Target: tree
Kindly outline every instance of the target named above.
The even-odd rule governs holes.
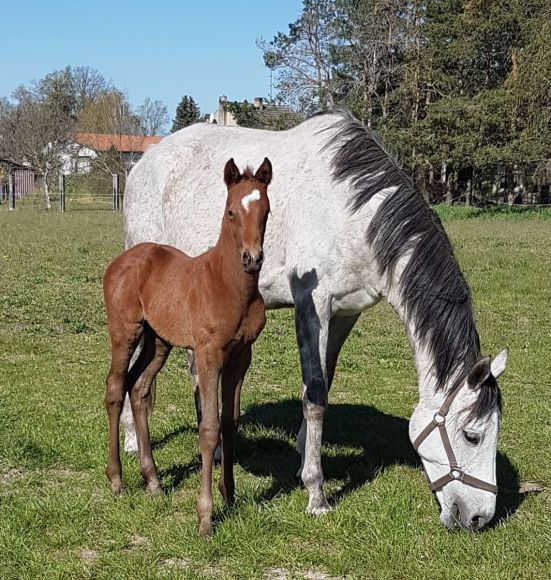
[[[64,81],[59,79],[47,79],[33,84],[30,89],[20,86],[14,93],[15,104],[4,113],[0,120],[0,136],[0,156],[16,163],[28,164],[42,179],[47,208],[51,209],[50,190],[50,181],[59,172],[61,165],[61,156],[67,147],[74,124],[72,113],[72,101],[64,89]]]
[[[176,114],[172,124],[171,133],[173,133],[198,121],[201,117],[201,113],[199,108],[192,97],[185,94],[180,101],[176,109]]]
[[[147,136],[154,136],[163,134],[169,119],[167,108],[162,101],[158,100],[153,101],[149,98],[146,98],[142,104],[137,108],[136,113],[140,123],[140,127],[142,135]]]
[[[276,86],[283,101],[293,105],[298,110],[305,113],[326,109],[335,103],[335,86],[331,53],[333,47],[339,40],[335,0],[303,0],[303,9],[301,15],[294,23],[289,24],[289,32],[285,34],[279,31],[271,42],[261,40],[257,41],[257,46],[262,50],[266,66],[277,72]]]

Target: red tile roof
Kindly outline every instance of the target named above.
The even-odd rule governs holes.
[[[107,151],[113,148],[117,151],[122,152],[145,152],[151,146],[160,142],[163,137],[147,137],[135,135],[100,134],[88,133],[75,133],[74,138],[76,143],[85,147],[98,151]]]

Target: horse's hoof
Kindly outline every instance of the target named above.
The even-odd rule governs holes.
[[[213,534],[213,529],[212,522],[210,521],[204,520],[200,522],[198,531],[198,535],[201,537],[207,537]]]
[[[125,444],[124,450],[125,454],[129,456],[134,458],[138,458],[139,456],[139,452],[137,446],[135,447],[131,445],[126,446],[128,445]]]
[[[128,455],[134,457],[138,457],[139,455],[137,440],[135,436],[133,437],[127,435],[125,439],[124,448],[124,452]]]
[[[307,509],[307,513],[308,513],[317,517],[317,516],[321,516],[326,514],[331,511],[331,508],[325,499],[324,502],[319,505],[311,506],[310,504]]]
[[[222,449],[220,444],[218,444],[216,448],[214,453],[213,460],[215,465],[219,465],[221,463],[222,453]]]

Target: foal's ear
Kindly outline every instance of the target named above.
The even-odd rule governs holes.
[[[264,184],[268,186],[271,181],[272,177],[272,165],[269,159],[266,156],[263,162],[255,174],[255,179]]]
[[[224,180],[228,188],[238,182],[241,178],[241,174],[238,168],[235,163],[233,157],[227,161],[224,170]]]
[[[467,380],[469,387],[476,388],[480,386],[487,380],[490,375],[491,371],[491,367],[490,363],[491,359],[488,355],[477,362],[471,370],[468,375]]]

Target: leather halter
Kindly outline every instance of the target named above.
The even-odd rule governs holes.
[[[447,415],[452,403],[460,389],[458,388],[447,396],[439,410],[434,415],[433,419],[423,430],[414,441],[413,446],[418,453],[419,447],[424,440],[429,436],[432,431],[438,428],[450,466],[450,471],[443,476],[432,482],[427,474],[430,488],[433,492],[439,490],[452,481],[459,481],[469,486],[496,494],[498,490],[497,486],[479,479],[466,473],[461,468],[458,464],[452,448],[448,433],[445,426]]]

